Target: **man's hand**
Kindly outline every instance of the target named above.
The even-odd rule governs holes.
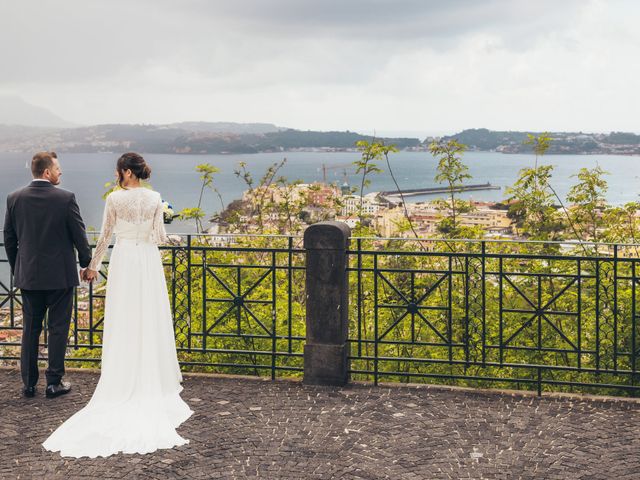
[[[87,268],[84,273],[85,277],[85,281],[92,282],[97,279],[98,275],[98,272],[94,270]]]
[[[90,269],[89,268],[85,268],[80,270],[80,276],[81,280],[86,282],[90,282],[94,281],[97,277],[98,276],[98,272]]]

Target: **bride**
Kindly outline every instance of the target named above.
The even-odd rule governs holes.
[[[101,234],[92,260],[85,274],[87,279],[95,279],[114,232],[117,238],[110,257],[105,306],[101,376],[92,397],[87,405],[64,422],[42,445],[49,451],[60,451],[61,456],[82,457],[108,456],[117,453],[147,453],[188,443],[175,429],[194,413],[180,397],[182,376],[178,364],[170,307],[160,253],[156,245],[167,241],[163,220],[163,209],[160,194],[141,186],[139,181],[149,177],[151,171],[143,158],[135,153],[126,153],[119,158],[116,171],[120,188],[107,197]]]

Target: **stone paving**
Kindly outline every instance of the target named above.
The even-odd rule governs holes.
[[[307,386],[290,380],[274,381],[222,376],[185,376],[183,397],[196,413],[180,427],[180,433],[191,441],[186,446],[145,455],[118,455],[103,459],[70,459],[45,451],[40,445],[50,432],[88,401],[98,378],[95,372],[69,372],[67,376],[75,388],[69,395],[55,399],[45,399],[41,385],[36,398],[22,398],[19,372],[0,368],[0,479],[209,479],[216,478],[315,479],[434,479],[449,478],[534,479],[640,479],[640,403],[633,401],[517,394],[432,387],[351,385],[343,388]]]

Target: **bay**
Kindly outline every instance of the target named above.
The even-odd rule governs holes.
[[[359,158],[358,152],[285,152],[235,155],[174,155],[148,154],[144,155],[152,169],[151,183],[177,211],[197,205],[200,188],[200,183],[195,167],[202,163],[210,163],[221,169],[214,179],[226,204],[240,197],[247,186],[233,174],[239,162],[245,162],[256,183],[270,165],[287,157],[287,162],[279,173],[291,180],[301,180],[305,182],[323,181],[322,164],[327,166],[327,181],[342,184],[345,167],[350,186],[359,186],[359,179],[351,163]],[[540,160],[540,164],[553,164],[555,168],[551,184],[563,198],[577,179],[572,177],[583,167],[591,168],[598,165],[610,173],[605,177],[609,184],[608,201],[613,205],[637,200],[640,192],[640,158],[631,156],[597,155],[547,155]],[[104,153],[81,154],[69,153],[59,155],[63,173],[61,187],[75,192],[87,226],[99,229],[104,205],[102,197],[105,183],[112,180],[118,154]],[[464,193],[462,197],[476,200],[497,201],[505,197],[505,187],[513,184],[520,169],[534,164],[534,156],[488,152],[467,152],[463,158],[473,178],[468,183],[490,183],[502,189]],[[436,186],[434,180],[437,162],[428,152],[400,152],[390,156],[391,166],[402,189],[422,188]],[[31,177],[27,164],[30,159],[30,154],[0,153],[0,214],[3,219],[8,193],[28,183]],[[383,191],[396,189],[383,161],[379,165],[385,172],[371,177],[371,184],[365,191]],[[203,203],[204,209],[209,215],[220,210],[220,204],[214,193],[206,192]],[[177,221],[168,227],[169,232],[192,232],[192,224]],[[418,196],[407,199],[413,202],[435,199],[435,196]]]

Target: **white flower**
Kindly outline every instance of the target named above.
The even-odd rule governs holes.
[[[175,215],[174,216],[174,211],[171,205],[166,201],[162,201],[163,211],[164,222],[167,223],[171,223]]]
[[[167,215],[173,215],[174,213],[174,211],[169,203],[165,201],[162,202],[163,208],[163,212]]]

